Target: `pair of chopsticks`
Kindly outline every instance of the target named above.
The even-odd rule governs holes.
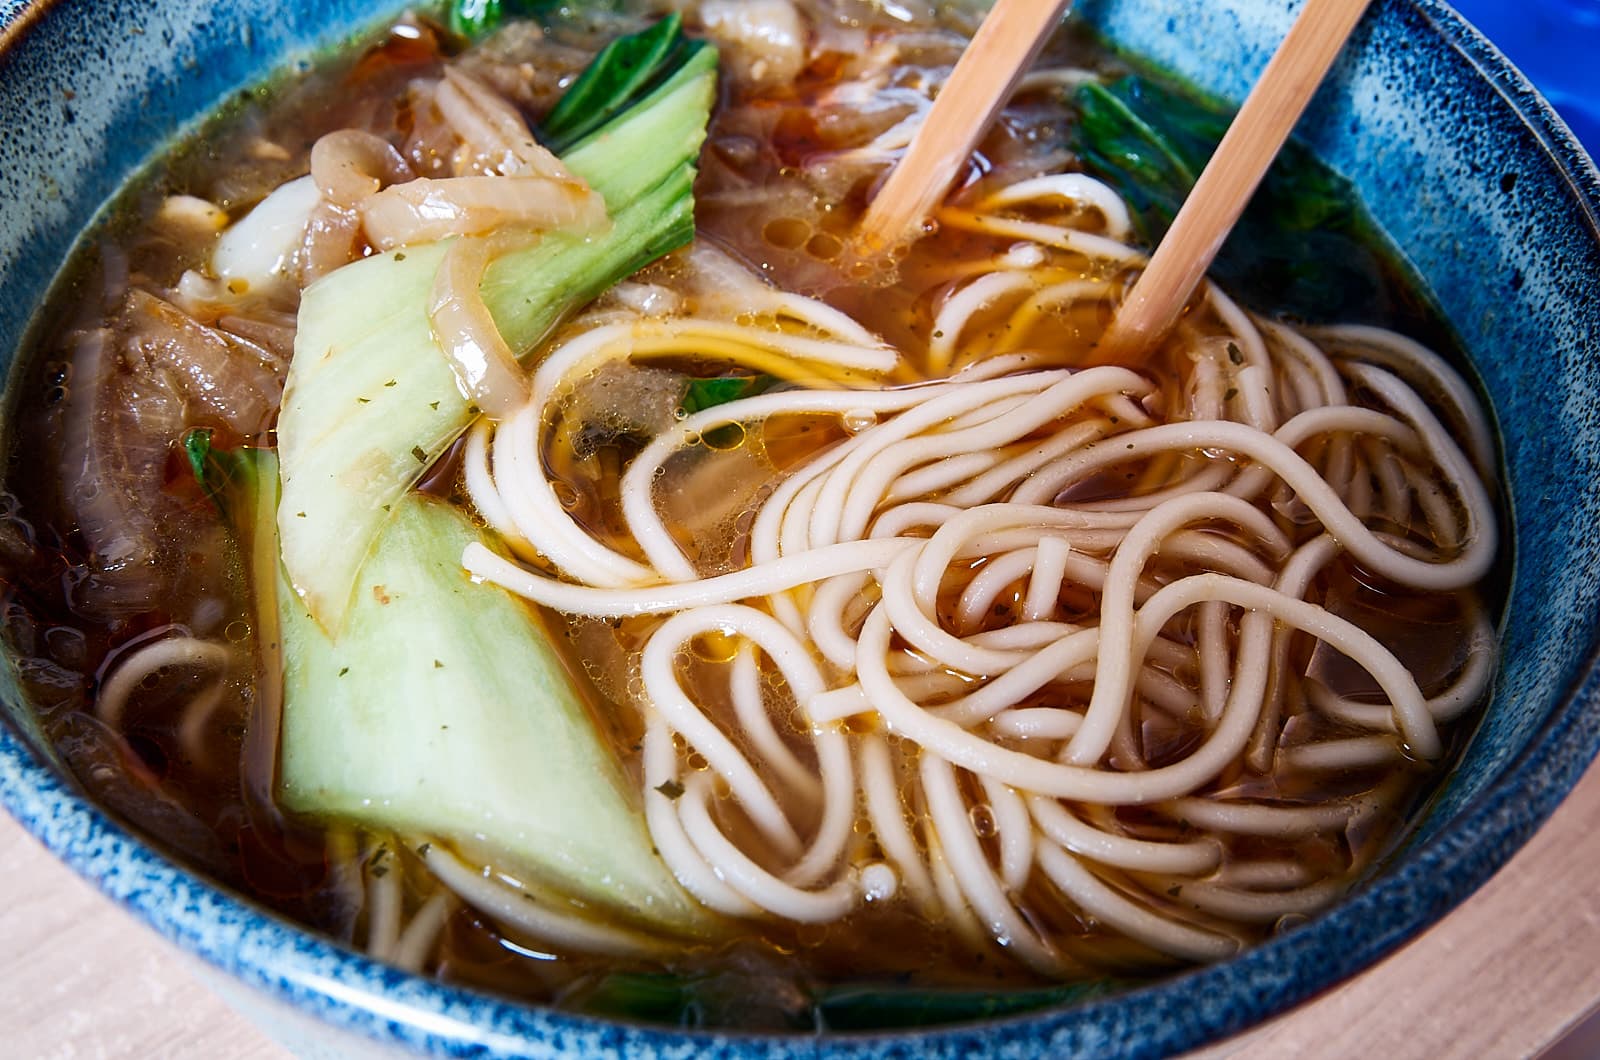
[[[1097,362],[1130,361],[1157,345],[1174,324],[1357,22],[1371,0],[1308,0],[1235,118],[1169,230],[1094,349]],[[858,232],[858,245],[868,252],[885,250],[914,237],[1070,5],[1070,0],[998,0],[941,90],[916,137],[869,206]]]

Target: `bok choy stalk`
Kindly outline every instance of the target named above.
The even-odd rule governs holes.
[[[282,646],[284,680],[277,800],[287,810],[406,835],[448,840],[467,856],[489,862],[637,926],[682,937],[704,934],[715,921],[691,900],[654,852],[637,799],[597,732],[591,711],[536,613],[497,586],[473,582],[458,562],[467,543],[489,541],[461,511],[417,493],[404,494],[361,571],[359,592],[340,637],[330,639],[288,587],[276,558],[277,458],[265,449],[214,450],[207,432],[195,431],[184,442],[198,480],[223,514],[249,567],[262,642]]]
[[[283,490],[279,520],[284,562],[292,584],[323,629],[339,632],[349,611],[357,573],[400,498],[467,425],[476,411],[458,389],[453,372],[431,334],[426,307],[435,272],[448,243],[407,247],[342,267],[307,290],[301,304],[296,343],[277,429]],[[486,305],[511,349],[527,352],[538,344],[562,317],[649,262],[692,239],[695,166],[715,92],[716,51],[704,46],[646,50],[657,66],[642,79],[626,78],[613,116],[562,154],[562,161],[605,199],[612,229],[588,238],[552,232],[532,247],[506,254],[491,265],[480,288]],[[616,94],[604,94],[608,106],[617,102]]]
[[[245,448],[230,453],[212,448],[212,430],[198,427],[184,434],[182,446],[195,478],[232,531],[256,615],[255,634],[258,659],[254,676],[254,705],[245,737],[245,760],[254,765],[243,774],[247,807],[252,816],[265,815],[276,823],[281,815],[275,789],[283,702],[282,634],[276,614],[281,567],[275,523],[279,496],[278,461],[270,450]]]

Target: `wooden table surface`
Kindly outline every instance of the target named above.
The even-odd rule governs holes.
[[[1290,1014],[1190,1057],[1199,1060],[1373,1056],[1391,1060],[1444,1057],[1528,1057],[1549,1048],[1600,1002],[1600,826],[1600,768],[1592,768],[1578,788],[1515,860],[1445,921],[1376,968]],[[10,819],[0,814],[0,1053],[19,1060],[155,1058],[166,1060],[286,1060],[287,1054],[200,985],[157,938],[56,862]],[[1600,1034],[1587,1025],[1552,1050],[1551,1059],[1600,1056]]]

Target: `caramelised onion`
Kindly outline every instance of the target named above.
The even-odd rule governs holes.
[[[538,175],[566,181],[575,179],[559,159],[535,140],[523,118],[510,102],[475,78],[454,68],[447,68],[434,94],[434,104],[462,142],[461,155],[457,158],[456,172],[512,175]]]
[[[770,86],[792,83],[806,62],[806,26],[792,0],[707,0],[701,5],[700,14],[706,34],[723,49],[724,59],[735,80],[753,87]]]
[[[357,258],[359,252],[358,242],[362,227],[360,214],[354,208],[342,206],[325,200],[318,203],[308,217],[299,257],[301,288]]]
[[[436,272],[428,309],[431,330],[452,368],[463,395],[489,415],[500,420],[527,403],[529,395],[528,379],[501,335],[480,294],[479,285],[495,248],[489,239],[466,237],[457,240],[445,254]]]
[[[370,195],[387,185],[407,182],[416,176],[409,164],[389,142],[369,132],[348,127],[319,137],[312,149],[310,159],[311,176],[325,200],[337,206],[356,207]]]
[[[224,426],[244,438],[258,438],[271,422],[280,401],[283,380],[273,358],[255,344],[223,330],[200,323],[173,304],[135,287],[128,293],[118,323],[118,359],[122,370],[133,375],[142,391],[166,390],[181,406],[184,423],[213,425]]]
[[[438,179],[422,178],[389,187],[369,197],[360,208],[367,237],[381,250],[462,235],[479,235],[502,229],[594,231],[607,224],[604,199],[580,181],[539,176],[470,176]]]

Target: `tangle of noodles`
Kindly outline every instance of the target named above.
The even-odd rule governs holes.
[[[690,893],[726,915],[832,923],[899,892],[927,917],[970,926],[1042,975],[1071,975],[1078,964],[1035,911],[1059,905],[1176,960],[1209,960],[1232,953],[1260,925],[1317,910],[1347,887],[1360,865],[1330,873],[1249,853],[1262,839],[1337,838],[1384,807],[1385,788],[1311,804],[1292,796],[1306,774],[1399,768],[1443,753],[1442,727],[1482,694],[1492,668],[1492,638],[1482,617],[1452,673],[1427,690],[1385,639],[1342,612],[1320,578],[1341,562],[1399,594],[1468,591],[1485,576],[1496,554],[1496,513],[1480,472],[1490,444],[1470,393],[1440,358],[1379,329],[1324,329],[1312,335],[1251,316],[1212,286],[1164,361],[1183,375],[1163,380],[1145,366],[1070,369],[1026,338],[1051,306],[1107,296],[1097,274],[1143,258],[1125,239],[1128,212],[1110,188],[1075,174],[1015,181],[940,219],[953,228],[1023,241],[989,269],[967,269],[932,315],[921,353],[886,362],[882,343],[790,295],[786,314],[812,330],[800,337],[776,318],[730,327],[691,316],[617,318],[577,332],[542,361],[528,405],[472,432],[464,478],[473,504],[531,567],[471,545],[462,561],[471,573],[580,620],[648,616],[632,696],[645,722],[641,792],[660,853]],[[730,363],[777,372],[797,384],[689,414],[648,439],[613,481],[617,530],[599,532],[567,510],[558,435],[573,393],[603,364],[641,365],[684,339],[711,340]],[[661,486],[688,456],[716,475],[718,431],[744,438],[793,418],[835,419],[841,432],[758,491],[729,562],[706,564],[666,514]],[[1363,672],[1373,695],[1339,695],[1291,663],[1331,651]],[[732,642],[716,667],[694,661],[707,639]],[[838,373],[848,367],[901,384],[870,386]],[[698,251],[699,271],[725,275],[720,257]],[[1448,395],[1442,420],[1421,395]],[[779,369],[765,351],[781,349],[793,360]]]

